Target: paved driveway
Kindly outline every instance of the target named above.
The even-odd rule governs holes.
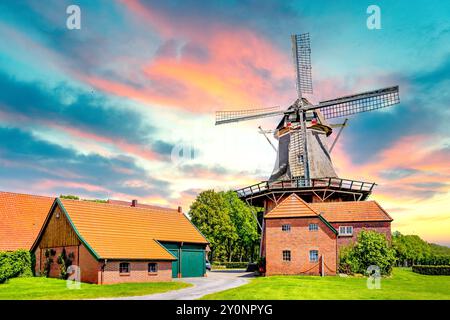
[[[175,279],[172,281],[179,281],[193,284],[193,286],[185,289],[171,291],[164,293],[141,296],[125,297],[115,298],[113,299],[140,300],[192,300],[200,298],[205,295],[225,290],[243,285],[249,282],[249,278],[253,277],[253,272],[246,272],[243,270],[220,270],[207,272],[207,277],[197,278],[189,278]]]

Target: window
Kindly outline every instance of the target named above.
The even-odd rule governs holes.
[[[151,273],[157,273],[158,271],[158,267],[157,263],[149,263],[148,266],[148,272]]]
[[[289,224],[283,224],[282,227],[282,231],[289,232],[291,231],[291,225]]]
[[[317,262],[318,260],[318,250],[310,250],[309,253],[309,258],[310,262]]]
[[[340,226],[339,229],[339,235],[344,236],[352,236],[353,234],[353,227],[351,226]]]
[[[123,262],[119,264],[119,273],[130,273],[130,264],[127,262]]]
[[[283,260],[284,261],[291,261],[291,251],[289,250],[285,250],[282,252]]]
[[[312,223],[310,224],[309,225],[309,231],[318,231],[318,224]]]

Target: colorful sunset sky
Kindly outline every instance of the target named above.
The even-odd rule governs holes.
[[[333,162],[340,177],[378,183],[371,198],[377,200],[394,218],[393,229],[406,234],[417,234],[431,242],[450,245],[450,1],[194,1],[145,1],[141,0],[103,1],[31,1],[0,1],[0,190],[47,195],[74,194],[87,198],[132,200],[174,207],[181,205],[186,213],[199,191],[211,188],[218,190],[236,189],[267,179],[274,167],[275,153],[257,128],[271,129],[279,122],[278,118],[251,121],[221,126],[214,126],[214,111],[226,109],[248,109],[290,105],[296,98],[290,43],[290,34],[309,32],[311,37],[314,95],[307,96],[312,102],[399,84],[401,103],[391,108],[352,116],[332,154]],[[69,30],[66,26],[66,7],[75,3],[81,8],[81,30]],[[367,6],[377,4],[381,10],[381,30],[369,30],[366,25]]]

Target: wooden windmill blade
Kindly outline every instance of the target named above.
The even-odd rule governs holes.
[[[346,96],[339,98],[320,102],[318,105],[309,107],[308,109],[320,109],[323,116],[327,119],[347,116],[358,113],[370,111],[391,106],[400,103],[399,92],[399,87],[397,86],[390,87],[366,92],[354,95]]]
[[[298,98],[301,100],[303,93],[313,94],[311,64],[311,56],[310,37],[308,32],[303,34],[295,35],[291,35],[292,50],[293,56],[293,60],[296,73],[296,83]]]
[[[285,111],[280,108],[282,107],[276,106],[276,107],[257,109],[244,110],[230,111],[216,111],[216,120],[215,125],[219,125],[223,124],[256,119],[260,118],[276,116],[280,115],[284,115]]]

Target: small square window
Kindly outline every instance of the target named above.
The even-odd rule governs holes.
[[[318,260],[318,250],[310,250],[309,253],[309,258],[310,262],[317,262]]]
[[[148,272],[151,273],[157,273],[158,271],[158,264],[156,263],[149,263],[148,266]]]
[[[123,262],[119,264],[119,273],[130,273],[130,264],[127,262]]]
[[[310,224],[309,225],[309,231],[318,231],[318,224],[312,223]]]
[[[291,225],[289,224],[283,224],[282,227],[282,231],[289,232],[291,231]]]
[[[353,226],[340,226],[339,229],[339,235],[344,236],[352,236],[353,234]]]
[[[291,251],[289,250],[285,250],[282,252],[283,260],[284,261],[291,261]]]

